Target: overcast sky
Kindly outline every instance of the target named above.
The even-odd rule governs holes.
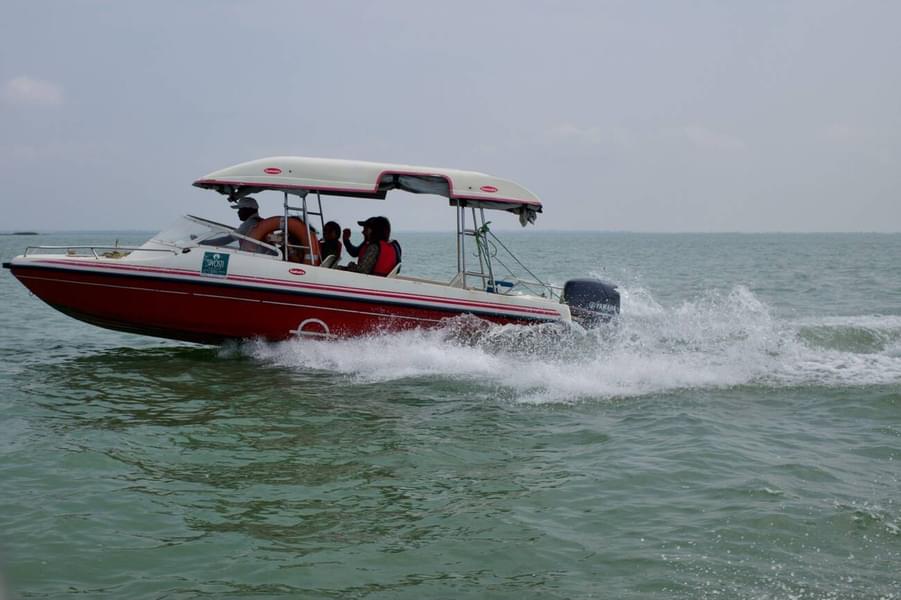
[[[431,2],[424,0],[381,2],[158,0],[153,2],[4,0],[0,30],[0,229],[159,229],[186,212],[230,222],[236,219],[220,195],[191,187],[191,182],[211,171],[250,159],[283,154],[372,160],[479,170],[516,181],[540,195],[546,207],[537,228],[654,231],[901,231],[901,1],[760,1]],[[325,203],[343,224],[373,214],[388,214],[398,229],[451,229],[455,218],[443,200],[400,193],[397,200]],[[279,198],[263,196],[263,214],[276,212]],[[496,222],[514,227],[516,217],[499,215]]]

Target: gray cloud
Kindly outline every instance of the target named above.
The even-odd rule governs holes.
[[[9,104],[19,106],[56,107],[63,104],[64,97],[62,88],[54,83],[26,76],[18,76],[9,80],[3,85],[2,92],[3,100]]]
[[[663,136],[670,136],[684,140],[697,148],[718,151],[736,151],[746,149],[746,143],[741,139],[723,132],[714,131],[703,126],[693,125],[689,125],[663,131]]]
[[[65,228],[156,228],[189,211],[229,222],[235,216],[218,196],[190,187],[192,180],[224,166],[267,155],[292,154],[435,165],[484,171],[521,182],[544,198],[546,209],[538,227],[654,231],[901,230],[901,40],[894,25],[901,21],[901,3],[792,0],[777,3],[557,2],[426,3],[402,0],[380,3],[330,3],[278,0],[261,3],[206,0],[141,4],[87,0],[77,3],[11,0],[0,24],[0,81],[5,82],[0,107],[0,172],[6,196],[20,199],[4,210],[0,229]],[[454,217],[440,199],[401,196],[381,204],[329,199],[329,214],[346,223],[371,213],[388,213],[397,228],[448,229]],[[515,219],[498,217],[496,224],[516,227]]]

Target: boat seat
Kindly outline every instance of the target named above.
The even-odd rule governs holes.
[[[337,255],[331,254],[322,261],[320,265],[323,268],[333,268],[338,260]]]
[[[386,276],[386,278],[395,278],[398,274],[400,271],[402,263],[398,262],[395,266]]]

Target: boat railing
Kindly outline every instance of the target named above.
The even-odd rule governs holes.
[[[178,255],[177,251],[173,249],[147,248],[131,246],[109,245],[42,245],[40,246],[30,246],[26,247],[24,255],[43,254],[64,254],[68,256],[92,256],[96,258],[122,258],[136,251],[147,252],[162,252]]]
[[[518,278],[512,278],[510,279],[495,279],[495,289],[489,289],[488,291],[500,294],[510,294],[517,290],[517,286],[524,288],[530,294],[548,298],[558,299],[562,293],[563,288],[542,282]]]
[[[502,295],[513,295],[521,293],[547,298],[555,299],[559,299],[563,291],[562,287],[556,286],[539,281],[532,280],[515,277],[508,277],[503,279],[499,278],[494,279],[494,284],[492,287],[491,282],[486,281],[485,288],[489,293],[494,293]],[[474,276],[480,276],[480,274],[471,272],[467,275]],[[483,278],[487,281],[487,274]]]
[[[535,280],[525,279],[511,275],[504,278],[496,278],[492,280],[489,274],[476,271],[459,272],[447,285],[451,287],[464,287],[463,282],[464,276],[480,280],[481,284],[475,289],[483,289],[488,292],[503,295],[516,295],[522,293],[546,298],[557,299],[561,297],[563,288]],[[473,289],[471,285],[466,289]]]
[[[179,248],[196,246],[201,247],[208,246],[212,248],[217,247],[227,248],[231,251],[240,251],[274,257],[281,260],[283,255],[281,249],[275,245],[248,236],[240,233],[234,228],[214,221],[193,215],[186,215],[185,219],[205,226],[215,231],[209,234],[203,235],[191,234],[189,245],[183,245]],[[215,235],[224,235],[228,237],[229,241],[221,244],[207,243]],[[264,252],[255,252],[251,250],[245,250],[240,247],[242,243],[247,244],[255,248],[260,248]],[[236,241],[240,246],[236,248],[228,245]],[[171,243],[162,240],[161,243]]]
[[[283,255],[281,248],[274,245],[233,231],[229,234],[239,245],[238,249],[227,245],[221,246],[214,244],[205,244],[203,239],[197,243],[197,247],[211,247],[209,248],[224,247],[231,251],[238,251],[261,255],[281,260]],[[247,250],[240,247],[242,241],[252,247],[262,248],[265,252],[259,252],[252,250]]]
[[[484,210],[477,212],[472,208],[472,228],[465,226],[465,210],[460,208],[458,218],[458,264],[461,268],[450,285],[468,287],[466,278],[471,277],[480,281],[480,287],[490,293],[507,295],[524,293],[550,299],[560,299],[562,295],[562,288],[544,282],[521,261],[490,229],[490,222],[485,219]],[[467,268],[463,239],[468,236],[474,238],[479,270]],[[519,276],[523,272],[532,279]]]

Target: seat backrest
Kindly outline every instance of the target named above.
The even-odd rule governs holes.
[[[337,255],[331,254],[322,261],[320,266],[324,268],[332,268],[336,264],[338,259]]]
[[[392,278],[396,277],[399,272],[401,268],[401,262],[398,262],[395,266],[386,276],[388,278]]]

